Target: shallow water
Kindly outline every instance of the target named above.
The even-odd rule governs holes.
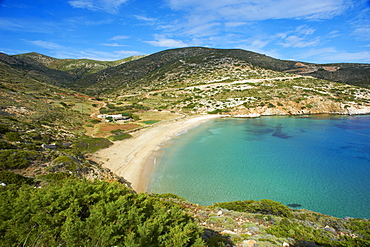
[[[270,199],[287,204],[298,204],[303,208],[338,217],[370,218],[370,116],[343,117],[339,116],[316,116],[311,118],[288,117],[264,117],[253,119],[222,119],[212,120],[188,131],[171,141],[171,145],[164,149],[164,154],[158,162],[150,188],[150,192],[161,193],[171,192],[201,205],[210,205],[217,202],[253,199],[253,200]]]

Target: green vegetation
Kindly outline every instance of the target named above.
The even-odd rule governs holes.
[[[34,151],[13,150],[0,150],[0,168],[5,169],[17,169],[26,168],[34,160],[38,157],[38,153]]]
[[[65,179],[50,184],[40,190],[30,187],[22,187],[18,189],[11,186],[0,189],[0,197],[2,202],[0,206],[0,246],[58,246],[62,245],[69,246],[204,246],[201,236],[201,232],[191,217],[176,204],[162,201],[144,194],[137,194],[123,185],[116,183],[110,183],[97,181],[91,182],[75,179]]]
[[[146,121],[141,122],[148,125],[150,125],[158,122],[160,121],[154,120],[148,120]]]
[[[88,121],[91,122],[89,123],[96,124],[101,122],[101,121],[96,119],[92,119]]]
[[[109,147],[109,146],[113,144],[108,140],[104,138],[95,138],[87,136],[83,136],[74,142],[75,149],[76,148],[81,152],[86,152],[93,153],[103,148]]]
[[[71,178],[74,176],[69,173],[64,172],[61,172],[57,173],[51,173],[43,175],[39,175],[38,178],[39,179],[42,181],[51,182],[59,181],[64,179]]]
[[[266,233],[275,235],[276,237],[293,238],[299,240],[309,241],[314,243],[320,246],[369,246],[370,242],[370,223],[362,220],[354,219],[350,219],[345,221],[342,227],[349,230],[356,229],[359,234],[361,234],[361,237],[353,237],[347,235],[338,237],[334,228],[327,227],[319,228],[317,226],[313,226],[309,224],[311,222],[303,221],[296,221],[285,219],[283,219],[278,222],[265,231]],[[338,223],[342,223],[339,220]]]
[[[219,207],[231,210],[242,212],[249,212],[254,213],[269,214],[288,217],[292,217],[293,215],[289,208],[278,202],[273,201],[268,199],[262,199],[264,200],[256,201],[253,200],[241,201],[228,202],[218,203],[213,204],[217,207]]]
[[[119,130],[115,130],[109,131],[114,135],[109,136],[108,138],[112,141],[117,141],[127,139],[133,137],[130,134],[126,133],[121,130],[117,129]]]
[[[32,184],[34,183],[34,179],[25,177],[18,174],[14,173],[10,171],[0,171],[0,180],[1,182],[7,184],[5,185],[13,184],[17,185],[28,184]]]

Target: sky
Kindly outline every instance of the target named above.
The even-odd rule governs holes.
[[[370,0],[30,0],[0,0],[0,52],[10,55],[32,52],[36,52],[56,58],[83,58],[107,61],[116,60],[135,55],[151,54],[168,49],[195,46],[229,49],[242,49],[264,54],[279,59],[318,63],[337,63],[341,62],[370,63]]]

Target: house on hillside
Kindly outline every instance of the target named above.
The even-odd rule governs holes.
[[[102,114],[97,116],[99,117],[97,118],[104,118],[102,119],[112,118],[112,120],[127,120],[130,118],[126,116],[124,116],[121,114],[112,115],[106,114]]]

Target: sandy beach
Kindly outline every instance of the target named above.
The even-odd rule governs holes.
[[[153,154],[160,149],[162,144],[177,135],[206,121],[217,118],[225,117],[221,115],[200,115],[198,116],[187,117],[180,119],[163,122],[139,131],[132,134],[133,138],[115,142],[111,147],[98,151],[94,156],[95,159],[101,163],[103,167],[108,168],[116,174],[123,177],[129,182],[130,182],[133,189],[138,192],[146,192],[150,183],[154,165],[154,159]]]

